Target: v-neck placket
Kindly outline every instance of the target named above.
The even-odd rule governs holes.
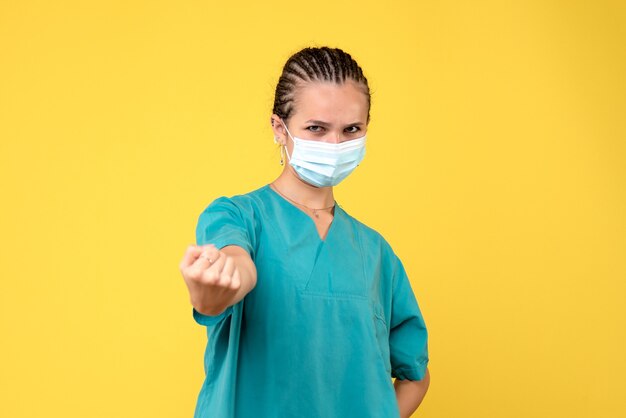
[[[308,224],[312,227],[317,240],[321,245],[326,244],[331,236],[331,232],[335,229],[335,225],[337,220],[337,215],[341,210],[336,200],[334,200],[335,205],[334,210],[333,218],[330,224],[326,233],[326,236],[323,240],[317,229],[317,227],[313,218],[301,209],[286,199],[282,196],[268,184],[265,187],[271,191],[279,200],[289,207],[296,211],[300,214],[306,217]]]

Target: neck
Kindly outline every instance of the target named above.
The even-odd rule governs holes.
[[[281,174],[273,183],[281,192],[289,198],[303,205],[313,208],[324,208],[334,205],[333,187],[323,187],[319,188],[311,185],[300,179],[290,165],[286,164]]]

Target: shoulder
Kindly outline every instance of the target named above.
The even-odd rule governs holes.
[[[266,186],[264,186],[243,194],[237,194],[228,196],[224,195],[216,198],[209,204],[205,207],[200,216],[201,217],[211,213],[223,211],[230,212],[231,214],[244,217],[253,216],[259,205],[263,202]]]
[[[259,222],[258,207],[260,200],[259,194],[262,193],[263,187],[247,193],[230,196],[221,196],[213,200],[199,215],[196,228],[196,238],[198,245],[210,242],[220,248],[226,245],[238,245],[247,250],[253,257],[256,244],[257,233]]]
[[[231,228],[235,227],[247,230],[247,234],[253,234],[260,222],[266,186],[265,186],[247,193],[228,196],[221,196],[216,198],[204,208],[198,217],[197,228],[198,231],[203,231],[209,228],[215,229],[225,227]]]

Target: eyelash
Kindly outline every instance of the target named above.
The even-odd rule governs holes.
[[[311,132],[316,133],[321,133],[324,128],[318,125],[313,125],[306,128],[308,130]],[[357,126],[352,126],[345,129],[347,129],[355,128],[357,130],[352,131],[348,131],[349,134],[353,134],[359,132],[360,130],[361,129]],[[313,128],[320,128],[319,130],[317,129],[310,129]]]

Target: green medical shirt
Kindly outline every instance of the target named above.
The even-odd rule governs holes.
[[[206,378],[199,393],[194,418],[221,418],[250,417],[269,418],[398,417],[399,413],[391,378],[421,380],[424,376],[428,361],[427,329],[401,262],[381,235],[353,218],[337,205],[326,239],[321,239],[311,218],[266,185],[247,194],[215,199],[200,215],[196,231],[197,245],[212,243],[218,248],[230,245],[240,246],[249,253],[257,268],[257,285],[243,300],[215,316],[208,316],[192,310],[195,321],[206,327],[208,339],[204,360]]]

